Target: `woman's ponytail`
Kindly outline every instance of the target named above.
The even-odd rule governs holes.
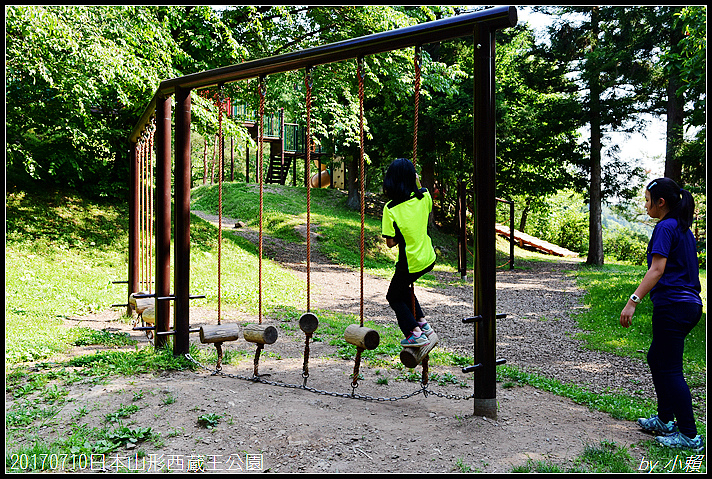
[[[694,200],[690,192],[681,188],[680,191],[680,200],[677,209],[677,219],[679,227],[684,230],[690,228],[693,222],[694,216]]]

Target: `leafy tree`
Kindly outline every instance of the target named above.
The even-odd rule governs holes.
[[[34,6],[7,7],[6,32],[6,123],[7,127],[6,150],[8,183],[12,185],[34,182],[67,186],[89,194],[123,196],[127,189],[125,179],[128,175],[127,136],[162,80],[237,61],[242,51],[211,8],[206,7]],[[214,123],[214,110],[209,104],[201,106],[198,101],[196,125],[206,129]]]
[[[699,190],[703,190],[706,182],[706,140],[706,121],[705,117],[706,93],[706,79],[704,75],[706,68],[706,6],[689,6],[687,7],[660,7],[659,12],[668,33],[669,42],[662,56],[663,70],[668,80],[667,86],[668,145],[666,153],[665,175],[674,179],[679,183],[688,185]],[[698,130],[693,140],[686,141],[682,135],[685,127]]]
[[[626,198],[634,196],[642,173],[641,168],[623,164],[615,157],[615,151],[609,152],[609,163],[603,164],[605,133],[609,131],[635,131],[641,127],[634,113],[646,110],[650,93],[645,87],[649,85],[652,68],[648,53],[655,45],[645,27],[646,11],[641,8],[605,7],[558,7],[555,12],[561,15],[559,23],[550,28],[551,50],[552,55],[565,61],[580,84],[582,112],[590,128],[589,159],[586,169],[590,177],[589,194],[590,215],[589,220],[589,249],[587,263],[600,265],[604,262],[601,214],[602,201],[615,196]],[[578,17],[570,21],[565,14],[574,14]]]

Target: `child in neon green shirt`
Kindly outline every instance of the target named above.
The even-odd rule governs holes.
[[[431,239],[427,233],[428,220],[432,207],[432,199],[426,188],[421,188],[413,164],[407,159],[401,158],[392,162],[387,171],[384,180],[384,191],[391,200],[384,206],[382,224],[382,234],[390,248],[398,245],[399,251],[394,274],[386,297],[396,316],[400,327],[405,337],[401,344],[406,347],[419,347],[429,344],[428,336],[433,332],[432,327],[425,321],[422,309],[410,287],[415,281],[433,268],[436,258]]]

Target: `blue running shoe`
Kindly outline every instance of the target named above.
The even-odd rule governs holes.
[[[657,415],[655,415],[648,419],[642,418],[638,418],[637,422],[644,430],[660,435],[665,435],[673,433],[675,430],[675,422],[671,421],[667,423],[662,422]]]
[[[428,337],[432,334],[434,333],[434,331],[432,327],[427,322],[423,325],[418,324],[422,332],[423,333]]]
[[[413,335],[401,341],[401,345],[404,347],[421,347],[430,344],[430,342],[427,338],[425,334],[421,334],[421,335],[417,337]]]
[[[696,452],[700,452],[705,449],[704,440],[700,435],[696,435],[693,439],[677,431],[673,433],[665,436],[659,436],[655,438],[658,443],[664,446],[679,449],[688,449]]]

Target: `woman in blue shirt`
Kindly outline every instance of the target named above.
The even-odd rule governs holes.
[[[658,434],[657,441],[665,446],[698,450],[704,449],[704,439],[698,435],[693,413],[690,390],[683,376],[683,354],[685,338],[700,320],[702,311],[696,241],[690,229],[693,220],[694,200],[689,192],[681,188],[670,178],[661,178],[651,181],[645,191],[646,202],[645,206],[649,216],[660,220],[654,229],[647,251],[648,270],[640,284],[628,301],[621,313],[620,324],[626,328],[630,326],[637,305],[649,292],[653,307],[652,323],[653,329],[653,339],[647,356],[658,401],[658,414],[648,418],[640,418],[637,423],[645,430]]]

